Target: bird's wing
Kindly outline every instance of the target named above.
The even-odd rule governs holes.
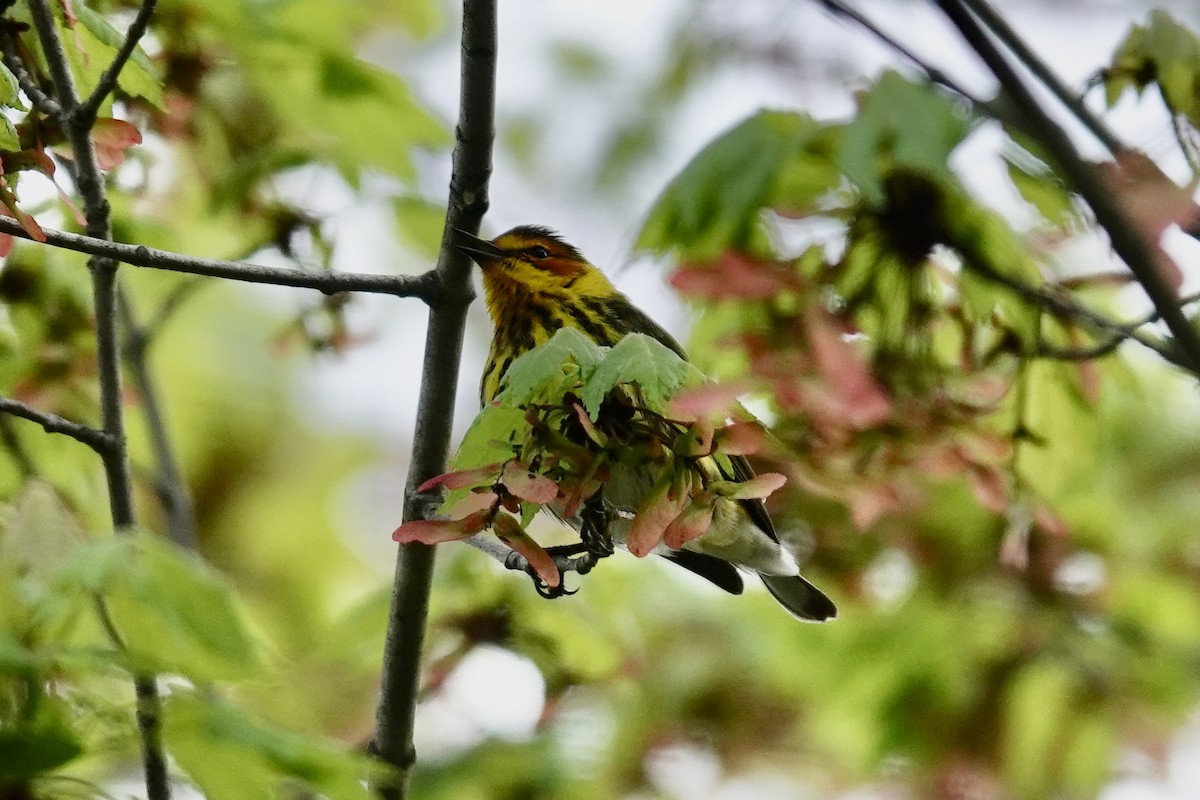
[[[627,332],[640,332],[651,336],[685,360],[687,357],[681,345],[662,327],[633,304],[626,301],[621,305],[620,314],[615,315],[624,321]],[[744,456],[727,456],[717,460],[717,465],[723,477],[729,480],[745,481],[754,477],[755,473]],[[762,500],[750,499],[739,501],[753,522],[774,541],[778,541],[777,532]],[[725,467],[724,460],[729,462],[729,469]]]
[[[716,557],[688,550],[678,550],[664,555],[664,557],[676,564],[706,579],[718,587],[734,595],[740,595],[744,589],[743,580],[737,568],[733,564]]]
[[[778,535],[762,499],[746,499],[738,501],[754,523],[774,541],[778,541]],[[743,482],[755,477],[755,473],[745,456],[726,456],[731,468],[733,475],[725,474],[727,479]],[[718,458],[718,466],[724,474],[726,471]]]
[[[636,306],[622,298],[622,302],[618,313],[613,316],[621,322],[622,333],[642,333],[650,336],[671,350],[681,358],[687,361],[687,357],[682,347],[668,332]]]

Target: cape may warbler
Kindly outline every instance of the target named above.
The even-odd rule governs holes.
[[[518,356],[548,341],[559,328],[573,327],[602,346],[613,347],[628,333],[648,334],[684,359],[682,347],[662,328],[620,293],[598,268],[589,263],[577,249],[546,228],[521,225],[489,242],[459,231],[458,247],[482,267],[486,304],[495,328],[482,381],[480,398],[485,405],[499,394],[504,374]],[[743,588],[738,566],[758,573],[773,596],[791,613],[802,619],[820,621],[835,616],[835,605],[819,590],[799,575],[797,560],[781,543],[762,500],[719,498],[708,530],[675,551],[660,543],[654,551],[737,595]],[[622,545],[629,531],[632,513],[655,484],[654,465],[614,468],[602,490],[608,536]],[[755,475],[744,457],[738,455],[701,459],[700,468],[709,473],[704,479],[747,480]],[[585,523],[578,517],[566,521],[578,529]]]

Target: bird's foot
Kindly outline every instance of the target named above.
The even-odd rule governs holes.
[[[556,586],[550,586],[527,562],[520,567],[532,578],[535,589],[540,596],[551,599],[574,594],[579,590],[567,590],[564,576],[572,572],[585,576],[596,566],[600,557],[588,551],[586,543],[581,542],[572,544],[548,547],[546,550],[554,560],[560,574],[560,583]]]

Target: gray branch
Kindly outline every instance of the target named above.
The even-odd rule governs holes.
[[[189,550],[196,550],[196,526],[193,501],[170,438],[165,412],[153,374],[147,364],[148,329],[140,325],[129,294],[121,289],[118,299],[123,331],[123,352],[133,382],[137,388],[155,464],[153,483],[157,495],[165,512],[167,533],[174,543]]]
[[[136,523],[132,483],[125,432],[120,351],[117,312],[117,262],[108,256],[94,255],[89,262],[94,300],[102,428],[111,445],[100,452],[108,486],[112,521],[117,532],[132,531]],[[76,167],[76,184],[84,205],[88,237],[98,240],[111,240],[110,208],[91,136],[91,121],[79,117],[79,96],[49,0],[30,0],[29,4],[35,28],[50,72],[59,109],[59,121],[70,142]],[[134,676],[137,721],[148,800],[170,800],[170,787],[161,731],[161,701],[154,676],[141,674]]]
[[[1129,222],[1094,166],[1082,159],[1068,135],[1046,114],[994,42],[962,0],[934,0],[969,45],[996,76],[1006,96],[1012,100],[1041,144],[1079,194],[1091,207],[1098,223],[1107,231],[1113,248],[1141,285],[1173,336],[1174,363],[1200,376],[1200,333],[1192,326],[1180,307],[1179,298],[1163,277],[1143,236]]]
[[[120,48],[112,61],[101,75],[91,95],[76,108],[77,122],[83,125],[90,125],[94,120],[101,105],[116,88],[120,74],[135,51],[141,39],[147,30],[158,0],[143,0],[139,9],[127,32]]]
[[[39,411],[19,401],[0,397],[0,413],[24,419],[40,425],[46,432],[65,435],[86,445],[102,455],[111,448],[114,442],[107,433],[84,424],[71,421],[57,415]]]
[[[131,245],[95,237],[43,228],[47,244],[140,267],[255,283],[315,289],[326,294],[345,292],[380,293],[403,297],[417,297],[428,303],[436,302],[440,292],[439,275],[433,270],[417,276],[345,273],[341,272],[314,272],[183,255],[141,245]],[[33,239],[14,218],[0,215],[0,232],[28,240]]]
[[[448,452],[467,307],[472,299],[469,259],[452,245],[455,228],[476,232],[487,209],[494,126],[493,118],[496,52],[496,0],[464,0],[461,60],[461,96],[447,212],[436,272],[441,282],[442,296],[431,308],[412,454],[406,490],[405,520],[423,517],[427,511],[414,488],[444,470]],[[434,563],[434,548],[416,543],[400,545],[383,654],[381,685],[372,750],[383,761],[397,769],[394,777],[379,780],[374,789],[383,800],[401,800],[407,796],[408,776],[415,759],[412,735],[420,678],[420,663]]]
[[[49,116],[57,118],[62,114],[58,103],[44,92],[28,69],[24,59],[17,50],[18,39],[15,33],[0,33],[0,48],[2,48],[4,63],[15,76],[21,89],[26,95],[34,106]]]
[[[1082,98],[1071,90],[1016,32],[1001,15],[996,12],[985,0],[964,0],[964,4],[982,23],[988,27],[1032,74],[1047,87],[1058,100],[1114,155],[1127,149],[1114,133],[1085,105]]]
[[[532,574],[532,568],[524,555],[510,548],[496,537],[485,533],[479,533],[462,540],[463,543],[491,557],[509,570]],[[597,557],[589,553],[575,556],[551,552],[550,555],[560,573],[564,575],[571,572],[583,575],[591,571],[597,563]]]

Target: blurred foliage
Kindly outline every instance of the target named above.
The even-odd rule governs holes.
[[[1097,359],[1051,360],[1044,352],[1103,344],[1095,330],[1038,308],[1014,284],[1079,296],[1103,311],[1121,308],[1111,275],[1057,278],[1053,246],[1087,231],[1090,223],[1053,169],[1015,142],[1005,146],[1006,169],[1039,224],[1019,230],[966,188],[948,163],[981,122],[931,88],[887,72],[859,97],[858,114],[831,122],[784,110],[757,113],[705,147],[665,190],[644,224],[639,246],[679,260],[672,281],[697,307],[692,359],[714,376],[748,382],[781,444],[761,462],[794,479],[771,503],[780,528],[811,553],[806,571],[838,600],[842,617],[826,626],[798,626],[761,591],[734,599],[652,562],[615,557],[587,577],[567,576],[578,595],[550,602],[479,554],[450,544],[441,553],[432,602],[414,796],[423,798],[702,797],[729,786],[785,786],[789,794],[832,797],[867,785],[884,796],[945,798],[1097,797],[1129,748],[1156,757],[1196,704],[1200,635],[1196,404],[1193,385],[1127,346]],[[388,594],[387,577],[343,511],[367,472],[384,464],[398,493],[404,480],[381,442],[304,425],[288,388],[308,349],[341,352],[355,345],[341,297],[295,309],[234,285],[125,269],[129,297],[151,327],[149,360],[196,507],[198,554],[168,545],[143,399],[129,382],[128,409],[142,532],[114,541],[100,464],[83,445],[0,415],[0,797],[101,797],[138,766],[131,671],[156,669],[166,690],[164,737],[176,776],[213,798],[296,796],[362,797]],[[197,255],[268,258],[308,269],[330,269],[340,244],[293,177],[319,173],[361,198],[377,176],[401,237],[427,259],[440,227],[440,208],[417,186],[421,149],[444,154],[451,137],[403,79],[357,57],[367,38],[388,31],[406,49],[453,35],[436,0],[250,2],[162,0],[149,36],[100,115],[136,126],[144,145],[118,147],[111,194],[117,238]],[[594,100],[598,86],[629,83],[628,118],[604,136],[601,156],[579,167],[543,162],[553,108],[502,109],[503,141],[532,179],[557,169],[619,201],[657,150],[676,113],[725,64],[748,64],[786,76],[812,67],[766,26],[729,22],[710,1],[681,16],[654,74],[629,78],[619,57],[573,41],[551,47],[556,73]],[[92,308],[82,256],[16,244],[0,266],[0,394],[82,422],[98,419]],[[68,175],[60,136],[0,70],[2,201],[27,224],[74,225],[71,209],[36,192],[49,163]],[[1127,89],[1158,89],[1185,125],[1193,120],[1200,51],[1190,30],[1157,13],[1132,31],[1103,73],[1110,102]],[[81,86],[94,84],[131,14],[132,2],[72,2],[79,23],[64,31]],[[528,661],[542,680],[532,689],[507,669],[470,672],[471,659],[500,647]],[[538,719],[522,734],[486,719],[489,705],[509,696],[526,697]],[[33,72],[45,70],[21,1],[6,12]],[[459,683],[469,673],[480,685],[467,703]],[[524,45],[502,29],[501,54]]]

